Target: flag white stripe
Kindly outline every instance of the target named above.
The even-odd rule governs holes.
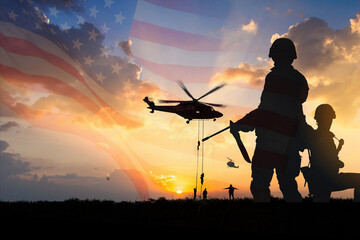
[[[131,37],[133,53],[134,56],[139,57],[148,61],[160,64],[169,64],[186,66],[203,67],[233,67],[238,66],[241,62],[245,61],[244,56],[237,52],[203,52],[189,51],[170,46],[160,44],[132,37]]]
[[[219,38],[220,36],[218,32],[224,25],[229,24],[229,20],[208,17],[186,12],[179,11],[155,5],[145,1],[139,0],[137,6],[136,11],[134,15],[134,19],[162,27],[171,29],[190,33],[197,34],[210,37]]]

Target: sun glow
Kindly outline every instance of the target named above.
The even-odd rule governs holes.
[[[177,194],[181,194],[182,192],[182,190],[177,190],[176,192]]]

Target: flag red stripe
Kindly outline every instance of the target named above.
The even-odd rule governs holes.
[[[38,75],[27,74],[20,71],[14,68],[10,67],[0,64],[0,76],[6,81],[14,85],[23,87],[38,91],[40,87],[52,93],[53,93],[69,97],[73,99],[95,114],[101,114],[102,120],[109,124],[113,121],[109,118],[100,112],[101,108],[89,98],[84,94],[67,84],[60,80],[53,77]]]
[[[10,52],[26,56],[29,56],[41,58],[58,67],[76,78],[88,87],[87,84],[77,69],[76,69],[67,62],[61,58],[40,48],[31,42],[27,41],[27,40],[11,37],[6,36],[0,33],[0,45],[6,50]]]
[[[170,46],[192,51],[203,51],[208,52],[227,51],[231,51],[231,49],[227,49],[223,47],[221,39],[213,38],[197,34],[189,33],[158,26],[140,21],[134,19],[132,25],[130,33],[130,37],[138,38],[144,40]]]

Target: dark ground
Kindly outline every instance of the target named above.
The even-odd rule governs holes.
[[[313,203],[310,199],[306,199],[301,203],[286,203],[280,199],[275,199],[270,203],[255,203],[250,199],[240,199],[232,201],[221,199],[210,199],[205,201],[181,200],[167,200],[163,199],[141,202],[121,202],[72,199],[60,202],[0,202],[2,232],[11,229],[5,226],[18,226],[22,229],[54,230],[58,233],[64,230],[75,229],[89,233],[105,228],[113,231],[140,234],[154,232],[164,234],[172,233],[172,237],[191,232],[224,233],[239,233],[239,236],[289,234],[293,236],[307,237],[319,235],[324,236],[360,236],[360,204],[347,200],[332,199],[330,203]]]

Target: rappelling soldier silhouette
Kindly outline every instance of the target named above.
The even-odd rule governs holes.
[[[308,183],[310,194],[313,195],[315,202],[328,202],[332,191],[339,191],[351,188],[354,188],[354,201],[360,202],[360,173],[339,173],[340,168],[344,168],[344,163],[339,159],[338,155],[344,143],[343,139],[338,140],[339,144],[337,148],[334,141],[335,135],[330,130],[333,121],[336,117],[334,109],[328,104],[320,104],[315,111],[314,119],[316,120],[318,127],[316,130],[312,129],[307,129],[306,138],[304,144],[309,150],[310,167],[304,167],[301,169],[305,179]]]
[[[280,189],[286,201],[297,202],[301,201],[302,197],[298,190],[297,183],[295,179],[300,173],[300,166],[301,158],[298,152],[303,150],[297,142],[299,128],[302,128],[307,126],[303,112],[302,105],[307,99],[309,89],[306,78],[298,71],[293,68],[292,63],[297,57],[295,46],[293,42],[287,38],[279,38],[273,42],[269,52],[269,56],[274,62],[274,66],[265,78],[265,82],[258,108],[249,113],[243,118],[235,123],[230,122],[230,132],[234,135],[235,139],[239,131],[245,132],[255,130],[257,136],[255,149],[252,160],[252,180],[250,188],[255,201],[265,202],[270,201],[271,197],[270,192],[270,184],[275,168]]]

